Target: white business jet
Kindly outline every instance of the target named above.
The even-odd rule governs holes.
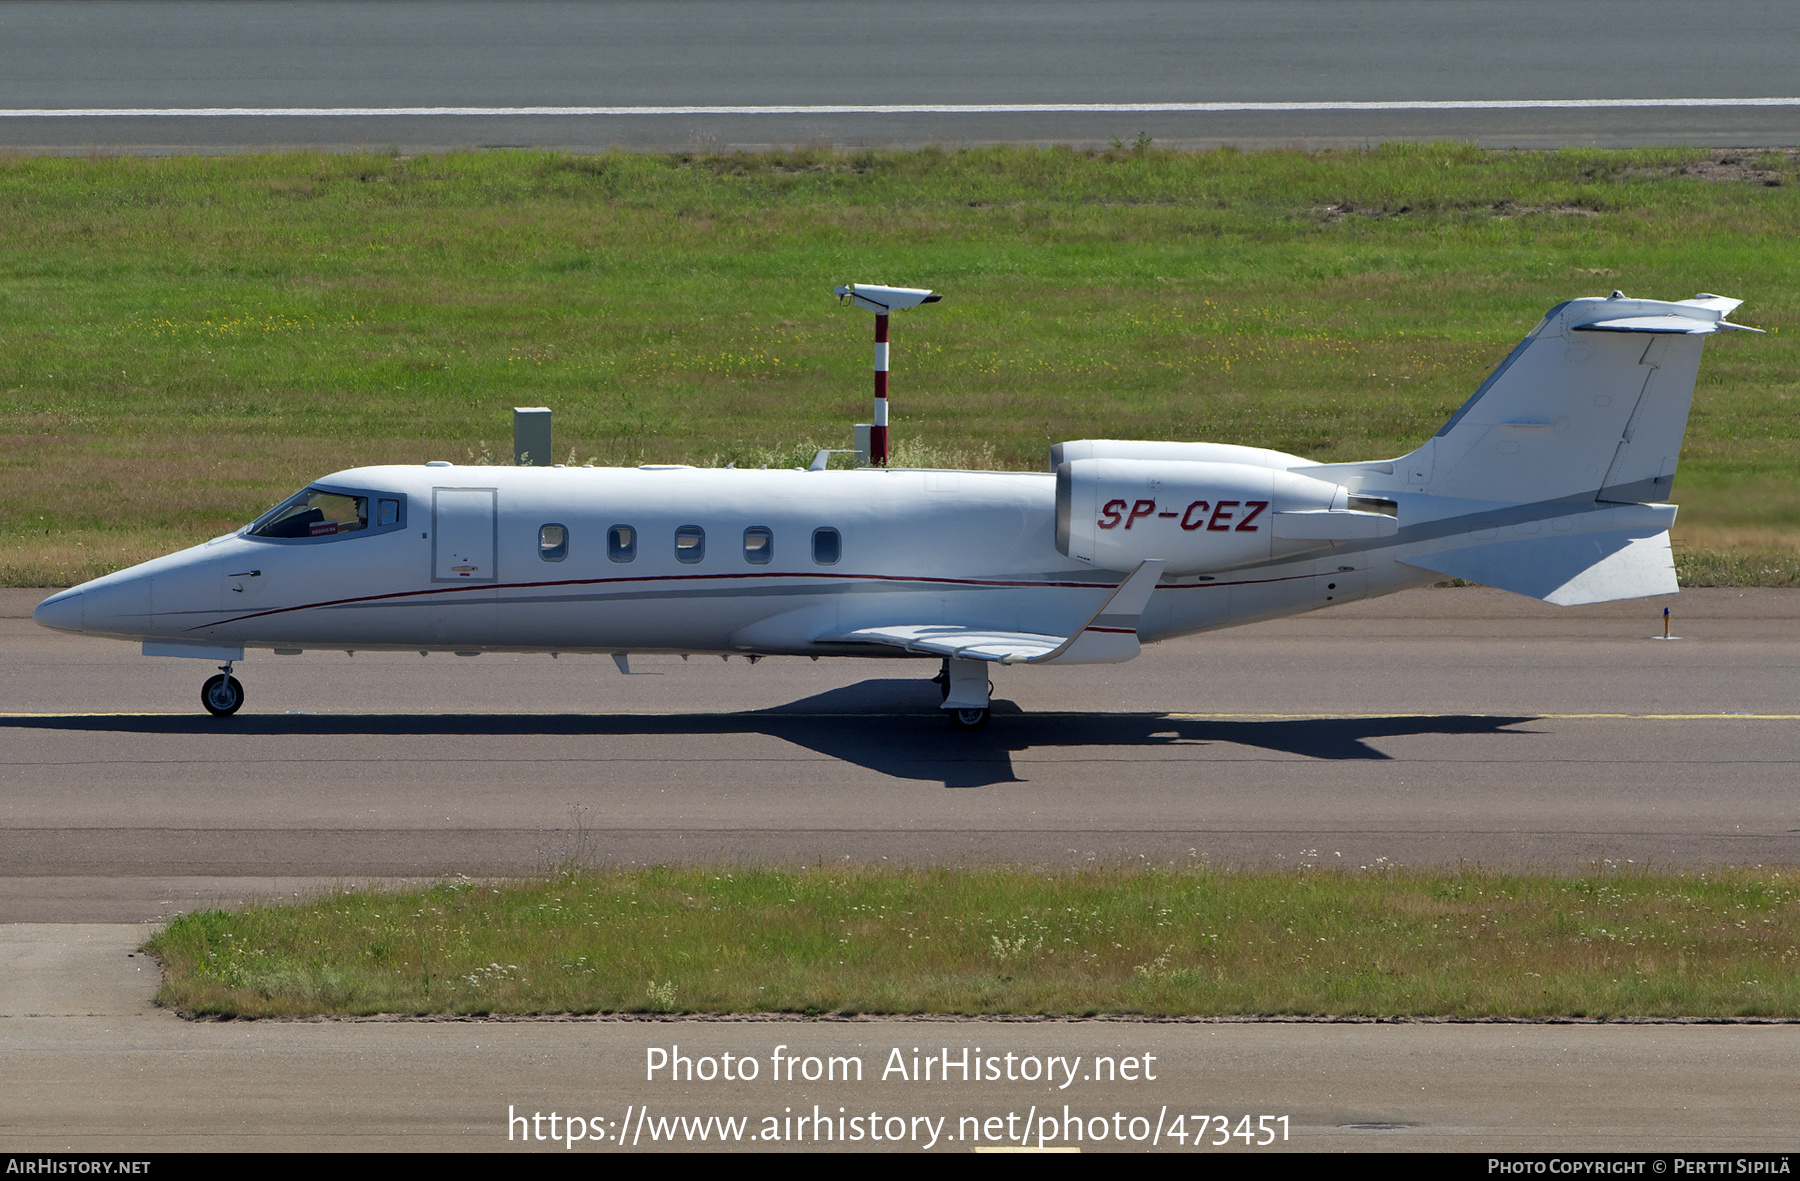
[[[1705,334],[1742,329],[1725,318],[1741,301],[1706,294],[1671,303],[1611,295],[1553,307],[1431,440],[1396,460],[1324,464],[1250,445],[1086,439],[1052,446],[1048,473],[916,470],[871,465],[854,470],[782,470],[394,465],[347,469],[319,480],[237,532],[59,593],[35,608],[34,619],[54,629],[142,641],[144,653],[225,662],[201,693],[209,712],[229,716],[245,699],[231,666],[250,648],[611,653],[623,671],[629,653],[940,659],[944,709],[958,727],[977,728],[988,721],[991,666],[1129,662],[1148,642],[1318,609],[1455,576],[1565,606],[1676,591],[1669,530],[1677,512],[1669,499]],[[876,314],[925,302],[928,291],[860,286],[847,289]]]

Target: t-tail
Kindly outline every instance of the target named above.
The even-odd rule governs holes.
[[[1554,307],[1429,441],[1393,464],[1391,487],[1423,511],[1398,540],[1415,542],[1400,559],[1410,565],[1565,605],[1670,593],[1677,589],[1669,533],[1676,512],[1670,498],[1705,336],[1723,331],[1755,331],[1725,320],[1742,301],[1706,294],[1677,302],[1631,299],[1616,291],[1611,297],[1571,300]]]

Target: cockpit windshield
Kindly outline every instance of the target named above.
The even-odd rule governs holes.
[[[308,488],[266,514],[250,527],[247,536],[267,538],[302,538],[332,536],[363,531],[369,527],[369,497]]]

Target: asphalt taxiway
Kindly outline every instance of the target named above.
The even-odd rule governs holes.
[[[157,916],[369,878],[530,873],[571,858],[599,864],[702,859],[1072,863],[1139,858],[1257,864],[1479,863],[1492,866],[1794,864],[1800,851],[1800,592],[1696,590],[1671,598],[1678,641],[1660,642],[1662,599],[1563,611],[1474,587],[1423,591],[1154,647],[1124,667],[1002,671],[990,729],[956,735],[938,715],[923,663],[637,659],[628,678],[602,657],[255,654],[238,668],[250,694],[244,714],[220,723],[198,710],[199,663],[143,657],[130,645],[49,633],[27,619],[37,592],[0,591],[0,1082],[0,1149],[13,1150],[578,1148],[508,1137],[508,1112],[585,1114],[591,1149],[720,1148],[717,1122],[707,1141],[657,1137],[699,1119],[747,1117],[746,1136],[814,1107],[903,1118],[904,1138],[852,1146],[915,1149],[940,1117],[938,1151],[1002,1145],[1038,1117],[1078,1115],[1124,1131],[1083,1149],[1171,1148],[1131,1137],[1183,1112],[1189,1152],[1194,1114],[1287,1117],[1285,1147],[1316,1150],[1788,1151],[1799,1119],[1800,1026],[893,1021],[187,1022],[154,1007],[155,965],[136,951]],[[967,1043],[1021,1056],[1157,1055],[1157,1080],[909,1086],[877,1074],[894,1048],[959,1051]],[[653,1083],[645,1079],[648,1047],[675,1045],[690,1055],[799,1053],[863,1058],[863,1083]],[[730,1149],[843,1146],[744,1139]]]

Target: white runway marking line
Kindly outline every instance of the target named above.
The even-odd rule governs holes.
[[[1547,110],[1800,107],[1800,97],[1713,98],[1323,101],[1001,104],[894,104],[701,106],[337,107],[84,108],[0,109],[0,118],[201,118],[246,117],[267,118],[609,116],[700,116],[980,114],[1362,112]]]

